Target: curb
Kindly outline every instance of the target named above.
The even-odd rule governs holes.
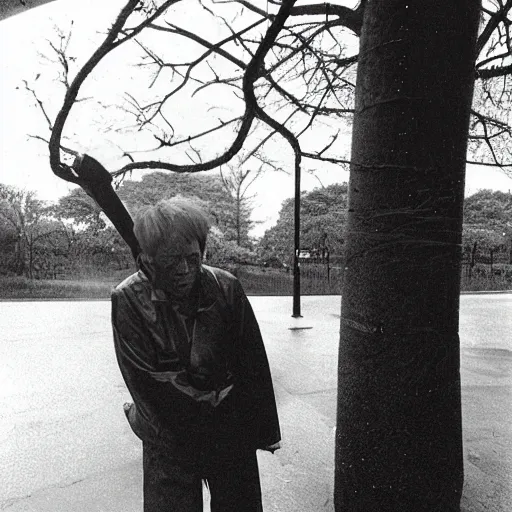
[[[463,295],[470,295],[489,294],[511,294],[512,290],[505,290],[487,291],[483,290],[485,291],[461,291],[460,294]]]
[[[66,302],[99,301],[111,301],[110,297],[102,298],[60,298],[42,297],[40,298],[0,298],[0,302],[43,302],[47,301]],[[507,290],[487,291],[461,291],[459,295],[475,295],[494,294],[492,295],[501,294],[512,294],[512,290]],[[341,298],[341,295],[302,295],[301,298],[330,296],[332,297]],[[250,297],[292,297],[279,295],[277,296],[271,295],[247,295]]]
[[[49,301],[62,302],[73,302],[96,301],[111,301],[110,297],[106,298],[53,298],[44,297],[40,298],[0,298],[0,302],[45,302]]]

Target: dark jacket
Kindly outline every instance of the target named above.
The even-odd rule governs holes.
[[[118,285],[112,294],[112,318],[115,348],[119,366],[134,403],[127,415],[133,430],[142,440],[164,445],[177,458],[187,459],[208,440],[227,452],[266,447],[280,441],[280,431],[269,365],[258,325],[249,302],[238,280],[229,273],[219,269],[202,266],[198,291],[197,312],[188,320],[154,288],[141,270]]]

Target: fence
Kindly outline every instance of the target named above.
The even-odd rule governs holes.
[[[489,257],[476,259],[472,266],[470,260],[464,259],[461,274],[461,291],[475,291],[508,290],[512,289],[512,264],[502,263],[503,257],[497,257],[493,254],[492,262]],[[248,295],[289,296],[293,295],[293,269],[279,269],[254,266],[239,266],[226,268],[238,277]],[[301,262],[300,268],[301,286],[301,295],[341,295],[343,279],[343,264],[328,265],[324,263],[306,262]],[[79,272],[66,272],[60,273],[56,276],[58,280],[109,282],[113,284],[119,282],[132,272],[135,268],[119,269],[105,269],[101,272],[93,266],[84,265]]]
[[[466,291],[505,290],[512,289],[512,252],[504,248],[501,250],[494,250],[490,249],[482,250],[468,250],[463,253],[461,280],[461,290]]]
[[[488,258],[481,258],[471,266],[469,261],[464,260],[461,275],[461,291],[489,291],[508,290],[512,289],[512,264],[503,263],[504,257],[497,257],[493,257],[492,261]],[[293,273],[291,269],[287,271],[278,269],[267,269],[259,267],[238,267],[230,271],[236,274],[249,295],[293,295]],[[343,270],[343,265],[329,266],[325,264],[315,263],[301,263],[300,270],[301,295],[338,295],[342,294]]]
[[[257,267],[239,267],[231,271],[235,273],[249,295],[293,295],[293,273],[291,269],[285,270]],[[343,267],[339,266],[329,266],[325,264],[307,263],[301,263],[300,269],[301,287],[301,294],[306,295],[337,295],[341,294],[342,282],[342,273]]]

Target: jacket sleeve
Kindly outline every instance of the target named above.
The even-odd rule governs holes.
[[[237,319],[241,371],[241,380],[252,398],[254,406],[253,416],[257,423],[257,448],[264,448],[280,441],[281,437],[277,408],[269,364],[259,326],[250,303],[245,294],[241,285],[237,280],[235,284],[234,297],[235,309],[234,313]]]

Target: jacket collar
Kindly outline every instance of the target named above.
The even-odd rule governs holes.
[[[216,280],[212,273],[203,266],[201,266],[197,291],[198,303],[197,312],[203,311],[211,308],[217,301],[219,291]],[[149,285],[151,292],[151,301],[155,303],[172,303],[168,295],[164,290],[154,287],[144,272],[140,269],[141,276]]]

